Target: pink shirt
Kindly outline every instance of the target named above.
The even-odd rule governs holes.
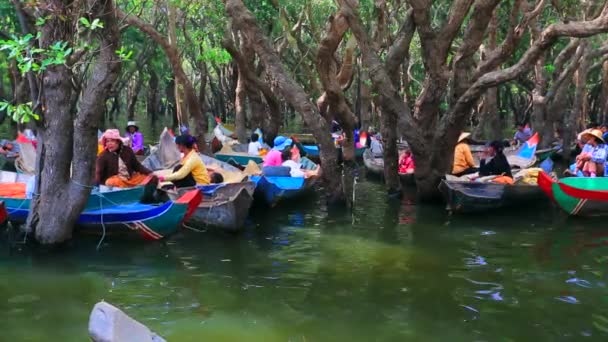
[[[264,161],[263,166],[281,166],[282,164],[282,155],[280,151],[276,150],[272,150],[266,154]]]

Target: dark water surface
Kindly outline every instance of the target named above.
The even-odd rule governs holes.
[[[521,341],[608,340],[608,293],[605,286],[608,261],[608,226],[599,220],[567,220],[550,208],[501,213],[472,218],[448,217],[440,207],[416,206],[409,200],[388,203],[380,185],[363,181],[357,187],[357,208],[354,213],[328,213],[317,197],[303,200],[296,205],[256,212],[247,231],[237,236],[185,231],[160,244],[105,240],[101,251],[94,250],[98,240],[80,237],[69,251],[50,255],[1,247],[0,260],[0,341],[87,341],[87,319],[93,304],[102,299],[118,306],[171,341]]]

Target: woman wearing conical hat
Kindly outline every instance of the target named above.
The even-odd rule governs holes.
[[[468,138],[471,134],[467,132],[460,133],[454,153],[454,159],[452,171],[452,175],[460,177],[461,176],[478,172],[470,148],[468,144]]]
[[[598,129],[586,130],[581,134],[583,140],[587,142],[582,153],[578,156],[576,165],[575,174],[581,169],[583,172],[584,176],[589,177],[604,176],[605,166],[607,154],[605,142],[602,136],[602,132]]]
[[[144,140],[143,136],[141,132],[139,132],[139,128],[135,121],[129,121],[126,128],[127,133],[127,137],[129,140],[130,146],[136,155],[144,155]]]

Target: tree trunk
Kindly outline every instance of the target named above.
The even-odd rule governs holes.
[[[602,123],[608,123],[608,61],[604,61],[602,64],[602,70],[601,74],[602,84],[602,90],[600,98],[600,107],[601,109],[600,114]]]
[[[147,35],[159,45],[160,45],[169,60],[177,84],[183,88],[184,96],[184,101],[187,107],[189,113],[189,117],[194,121],[195,125],[199,148],[204,151],[208,150],[205,140],[205,135],[208,129],[208,125],[203,107],[199,102],[194,87],[184,71],[181,58],[178,50],[175,44],[170,42],[153,27],[136,17],[128,15],[117,8],[117,14],[119,19],[124,21],[128,24],[136,27]]]
[[[256,52],[268,73],[272,76],[283,96],[303,117],[306,122],[313,130],[313,134],[320,148],[320,155],[326,188],[330,202],[344,201],[336,157],[334,144],[329,134],[330,128],[326,121],[322,120],[314,104],[310,102],[309,97],[284,70],[281,62],[277,54],[258,27],[252,14],[245,6],[241,0],[225,0],[226,13],[231,17],[233,26],[238,29],[252,42],[252,46]]]
[[[240,71],[239,73],[236,90],[236,96],[234,105],[235,107],[235,124],[236,132],[239,142],[243,143],[247,143],[246,126],[246,90],[244,78]]]
[[[148,68],[149,79],[148,84],[146,105],[147,109],[147,113],[151,123],[151,127],[156,127],[156,123],[161,110],[161,99],[160,94],[159,81],[157,73],[152,68]]]
[[[165,91],[165,95],[167,100],[166,111],[166,115],[169,115],[172,119],[172,128],[177,128],[179,133],[179,126],[177,118],[177,107],[175,95],[175,91],[176,83],[173,78],[167,82]]]
[[[128,121],[133,121],[135,118],[135,111],[139,94],[141,90],[143,82],[143,77],[139,71],[136,79],[135,83],[131,89],[129,96],[127,110],[127,117]]]
[[[54,244],[63,242],[71,237],[73,226],[85,205],[91,190],[97,145],[97,125],[101,118],[105,101],[108,96],[120,70],[120,61],[115,53],[119,46],[119,34],[114,14],[114,5],[112,1],[94,3],[89,9],[91,16],[102,20],[104,26],[100,35],[100,51],[78,105],[74,105],[79,94],[72,89],[72,77],[70,68],[64,65],[51,66],[44,73],[43,81],[44,97],[44,109],[41,126],[38,131],[39,141],[37,156],[36,189],[37,196],[32,200],[31,209],[27,224],[28,229],[34,232],[36,239],[43,244]],[[53,0],[46,2],[42,8],[52,8],[54,13],[39,13],[47,19],[41,30],[40,44],[43,49],[59,41],[70,41],[76,33],[72,31],[79,19],[72,14],[72,10],[61,1]]]

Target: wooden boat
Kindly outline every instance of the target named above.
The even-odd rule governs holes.
[[[253,161],[254,163],[259,164],[263,162],[263,158],[261,156],[257,156],[251,155],[246,152],[236,152],[228,146],[224,146],[221,150],[215,153],[215,158],[223,162],[230,163],[234,163],[238,165],[245,166],[250,162],[248,161]]]
[[[198,206],[187,222],[197,225],[208,226],[222,229],[228,231],[237,231],[243,228],[251,206],[252,205],[255,186],[254,181],[244,181],[246,182],[217,184],[206,185],[197,187],[202,194],[204,199]]]
[[[309,192],[316,183],[318,177],[302,178],[304,177],[284,177],[262,176],[251,176],[252,181],[256,183],[256,188],[255,192],[256,196],[272,207],[276,206],[281,201],[298,197]]]
[[[486,183],[471,181],[457,181],[443,180],[438,187],[443,196],[447,204],[447,209],[454,213],[464,213],[483,212],[488,210],[505,208],[510,207],[525,206],[542,203],[544,197],[543,192],[539,186],[523,184],[516,184],[512,185],[493,183]]]
[[[85,206],[85,210],[94,210],[115,205],[131,204],[139,201],[143,196],[145,188],[143,186],[133,187],[134,188],[116,189],[96,189],[91,193]],[[0,182],[0,201],[4,201],[5,205],[9,210],[11,220],[16,220],[12,213],[12,209],[17,208],[29,209],[30,205],[30,199],[25,198],[26,183],[14,183]]]
[[[235,231],[243,228],[253,201],[255,183],[248,180],[248,175],[230,164],[208,156],[200,154],[202,160],[208,170],[221,173],[224,178],[224,183],[208,185],[197,187],[204,194],[203,199],[190,219],[194,224],[215,227],[231,231]],[[161,134],[161,144],[151,152],[150,160],[147,164],[152,167],[156,167],[155,172],[159,175],[170,173],[172,169],[157,169],[165,165],[174,165],[180,158],[168,152],[160,153],[164,150],[167,151],[176,150],[173,139],[163,139]],[[177,194],[170,194],[171,198],[176,198]]]
[[[369,173],[375,176],[382,177],[384,176],[384,165],[383,158],[374,158],[371,153],[370,149],[366,149],[363,155],[364,166]],[[415,185],[415,178],[414,174],[399,173],[399,176],[402,183],[409,185]]]
[[[188,219],[202,200],[202,193],[196,189],[185,194],[175,201],[169,201],[160,205],[153,205],[137,203],[117,204],[100,205],[95,208],[86,208],[81,214],[76,224],[80,231],[101,235],[116,236],[137,236],[145,240],[159,240],[177,231],[184,220]],[[10,220],[19,223],[25,222],[29,213],[28,199],[13,199],[12,203],[7,205]]]
[[[604,177],[589,178],[585,177],[571,177],[555,180],[545,173],[539,174],[539,186],[551,200],[567,213],[574,216],[608,216],[608,178]]]

